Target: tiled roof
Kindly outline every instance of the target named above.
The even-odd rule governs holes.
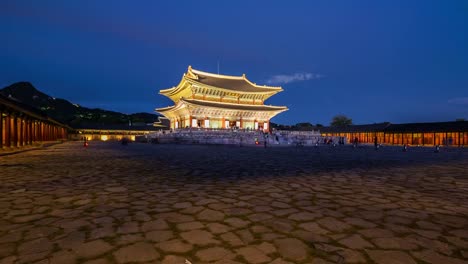
[[[202,72],[197,70],[191,70],[191,72],[199,78],[191,78],[189,74],[187,77],[199,83],[215,87],[220,88],[237,91],[257,93],[273,92],[277,92],[282,91],[282,87],[260,86],[252,83],[245,78],[245,76],[228,76]]]

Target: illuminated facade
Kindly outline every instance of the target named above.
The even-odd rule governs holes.
[[[271,118],[284,111],[289,110],[284,106],[272,106],[263,104],[267,99],[277,93],[284,90],[280,87],[262,86],[251,82],[246,78],[245,74],[241,76],[232,76],[222,75],[204,72],[193,69],[189,66],[187,71],[178,85],[168,89],[160,90],[160,94],[169,97],[176,105],[157,109],[155,110],[162,114],[170,120],[170,128],[174,129],[194,127],[199,128],[227,129],[236,127],[242,129],[269,130],[269,122]]]

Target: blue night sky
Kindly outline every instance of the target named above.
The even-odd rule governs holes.
[[[265,103],[275,105],[286,105],[290,110],[275,117],[272,121],[284,124],[303,122],[328,124],[335,114],[346,114],[357,124],[389,121],[395,123],[437,121],[452,121],[458,118],[468,118],[468,1],[395,1],[204,1],[26,1],[0,0],[0,88],[18,81],[28,81],[47,94],[89,107],[96,107],[128,113],[137,112],[153,112],[155,108],[173,105],[170,100],[158,94],[159,90],[177,85],[189,64],[197,69],[216,73],[219,60],[221,74],[238,75],[245,73],[250,80],[257,83],[283,86],[284,91],[271,98]]]

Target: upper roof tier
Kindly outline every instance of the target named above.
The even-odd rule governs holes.
[[[170,97],[175,102],[183,97],[187,98],[192,97],[194,93],[199,94],[203,94],[219,96],[237,96],[240,98],[246,98],[253,97],[264,100],[277,93],[283,91],[282,87],[261,86],[251,82],[245,76],[245,74],[241,76],[232,76],[209,73],[193,69],[189,65],[187,72],[183,76],[181,81],[177,86],[167,89],[160,90],[160,94]]]
[[[193,69],[189,65],[188,71],[186,77],[196,82],[214,87],[236,91],[243,92],[255,93],[270,92],[277,92],[282,91],[282,87],[276,87],[263,85],[263,86],[253,83],[246,78],[245,73],[241,76],[234,76],[215,74],[201,71]]]

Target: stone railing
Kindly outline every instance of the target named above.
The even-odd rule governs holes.
[[[179,129],[172,131],[162,131],[149,134],[144,140],[155,143],[196,144],[212,144],[235,145],[262,145],[266,144],[271,146],[272,145],[287,146],[285,145],[299,146],[331,144],[338,144],[338,137],[322,137],[318,131],[275,131],[271,133],[264,133],[261,131],[255,130],[223,129]]]

